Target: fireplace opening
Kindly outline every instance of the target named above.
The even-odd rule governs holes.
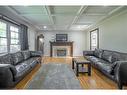
[[[67,55],[67,50],[65,49],[57,49],[57,56],[60,57],[66,57]]]

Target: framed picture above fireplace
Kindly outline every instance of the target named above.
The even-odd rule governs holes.
[[[63,42],[68,41],[68,34],[56,34],[56,41],[62,41]]]

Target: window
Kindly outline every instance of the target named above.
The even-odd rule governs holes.
[[[4,53],[7,52],[7,27],[6,23],[2,22],[0,22],[0,53]]]
[[[11,24],[11,23],[0,21],[0,53],[13,52],[19,51],[20,49],[20,42],[19,35],[20,35],[19,31],[19,27]]]
[[[98,34],[99,30],[100,29],[94,29],[96,30],[90,31],[90,48],[91,50],[95,50],[95,48],[99,48],[99,41],[98,37],[99,33]]]
[[[20,46],[19,35],[19,29],[18,28],[14,26],[10,26],[10,35],[11,33],[10,42],[11,40],[10,45],[10,52],[14,52],[20,50]]]

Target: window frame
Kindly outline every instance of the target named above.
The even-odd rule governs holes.
[[[10,41],[9,44],[10,42],[9,46],[10,48],[9,52],[14,52],[12,51],[11,50],[11,45],[16,46],[20,46],[20,49],[18,50],[21,50],[21,46],[20,37],[20,30],[19,26],[12,24],[10,24],[9,27],[10,39],[9,37]],[[18,34],[18,38],[11,38],[11,32],[17,33]],[[11,40],[13,39],[14,40],[18,40],[19,42],[19,44],[11,44]],[[11,31],[11,28],[10,30],[11,26],[15,28],[18,28],[18,32],[14,31]]]
[[[7,22],[3,20],[0,19],[0,23],[1,22],[6,24],[6,31],[5,29],[6,33],[6,37],[1,37],[0,35],[0,38],[6,38],[7,42],[6,43],[7,45],[0,45],[1,46],[6,46],[7,48],[7,52],[3,51],[5,52],[0,53],[0,54],[7,53],[8,52],[8,32],[7,34],[8,29]]]
[[[8,53],[13,52],[12,50],[11,52],[11,45],[19,45],[20,47],[20,49],[18,51],[22,50],[21,49],[20,35],[20,27],[19,26],[7,21],[0,19],[0,22],[2,22],[6,24],[6,37],[0,37],[1,38],[6,38],[7,40],[7,52],[1,52],[0,54]],[[18,33],[17,31],[18,35],[18,39],[15,40],[19,40],[19,44],[11,44],[11,32],[10,27],[12,26],[18,28]],[[2,46],[3,46],[3,45],[2,44]],[[14,52],[15,52],[16,51],[14,51]]]
[[[92,34],[91,36],[92,32],[98,31],[97,32],[97,47],[96,47],[98,50],[99,46],[99,28],[97,28],[91,31],[90,32],[90,50],[92,50],[92,40],[91,38]]]
[[[9,28],[12,26],[13,27],[14,27],[18,28],[18,32],[14,31],[12,31],[9,29],[10,30],[10,40],[13,39],[18,40],[19,40],[19,44],[11,44],[11,41],[10,41],[10,45],[21,45],[20,40],[20,32],[19,27],[15,25],[10,25],[10,27]],[[17,33],[18,34],[18,38],[11,38],[11,32]]]

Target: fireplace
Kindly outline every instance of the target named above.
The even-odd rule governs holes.
[[[65,49],[57,49],[56,53],[57,51],[57,57],[66,57],[67,55],[67,50]]]
[[[56,42],[51,42],[50,40],[50,56],[53,57],[64,56],[66,54],[66,57],[73,57],[73,42],[58,42],[60,41]],[[58,52],[62,52],[58,54],[57,52]],[[59,51],[57,51],[57,50],[58,50]],[[66,49],[66,52],[65,51]]]
[[[70,57],[71,56],[70,51],[70,46],[54,46],[53,49],[53,57]]]

